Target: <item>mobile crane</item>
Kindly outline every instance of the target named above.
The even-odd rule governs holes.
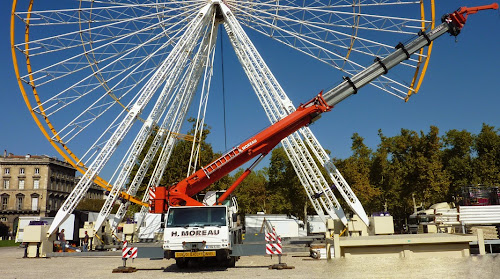
[[[284,138],[301,128],[309,125],[319,119],[322,113],[330,111],[334,106],[351,95],[356,94],[358,90],[380,76],[385,74],[395,66],[409,58],[414,53],[446,33],[457,36],[465,25],[468,15],[476,13],[481,10],[498,9],[498,4],[494,4],[469,8],[462,7],[452,13],[442,16],[442,24],[428,32],[420,31],[417,38],[406,44],[398,43],[395,51],[383,59],[377,57],[373,64],[351,77],[345,77],[343,82],[329,91],[320,93],[308,102],[299,106],[297,110],[274,124],[235,147],[211,163],[197,171],[185,179],[169,187],[155,187],[155,197],[151,202],[151,212],[158,213],[168,212],[166,217],[163,246],[165,258],[176,258],[178,265],[185,265],[190,258],[202,258],[215,256],[233,265],[237,257],[231,254],[232,246],[241,240],[238,236],[241,232],[233,215],[234,211],[232,205],[221,205],[225,200],[248,175],[259,161],[276,146]],[[214,202],[206,203],[197,201],[192,197],[229,173],[257,156],[257,160]],[[175,222],[182,215],[187,216],[182,222],[182,226]],[[188,217],[197,215],[190,224]],[[319,192],[314,195],[319,198],[323,193]]]

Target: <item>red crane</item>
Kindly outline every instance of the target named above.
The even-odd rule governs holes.
[[[463,6],[453,13],[443,16],[443,23],[427,33],[420,31],[418,37],[405,45],[399,43],[394,52],[382,59],[377,58],[373,64],[352,77],[344,77],[344,81],[336,87],[323,94],[322,92],[308,102],[299,106],[296,111],[235,147],[222,156],[185,179],[170,187],[156,187],[155,192],[156,196],[151,205],[151,211],[157,213],[165,213],[169,206],[198,206],[203,204],[192,197],[212,184],[253,158],[259,156],[255,163],[243,173],[217,202],[222,202],[241,182],[252,170],[255,165],[283,139],[302,127],[309,125],[319,118],[322,113],[329,111],[338,103],[353,94],[357,93],[359,89],[378,77],[385,74],[392,68],[408,58],[414,53],[437,38],[446,33],[457,36],[463,28],[468,16],[481,10],[492,9],[498,9],[498,4],[494,4],[469,8]]]

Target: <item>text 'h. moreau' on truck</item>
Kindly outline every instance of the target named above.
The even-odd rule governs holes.
[[[237,203],[234,197],[220,205],[208,206],[187,206],[169,207],[165,219],[164,239],[163,246],[165,259],[175,258],[177,266],[181,268],[187,266],[188,262],[197,259],[210,260],[212,259],[229,267],[234,266],[238,257],[230,255],[234,244],[240,244],[242,241],[242,228],[237,220]],[[222,192],[209,192],[205,197],[204,204],[214,204],[216,196]]]

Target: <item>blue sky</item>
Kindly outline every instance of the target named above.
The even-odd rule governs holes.
[[[407,103],[369,87],[363,88],[360,93],[345,100],[310,127],[325,148],[331,150],[334,157],[345,158],[351,155],[351,135],[356,132],[365,138],[365,143],[374,150],[379,142],[377,132],[380,128],[386,136],[397,135],[401,128],[427,132],[432,124],[437,126],[442,133],[450,129],[467,130],[477,134],[483,123],[500,128],[500,13],[496,11],[487,11],[470,16],[466,26],[456,40],[446,35],[436,41],[427,74],[419,93]],[[220,84],[221,74],[216,72],[213,80],[218,80],[211,94],[210,105],[207,114],[207,123],[213,128],[209,140],[216,151],[222,151],[235,145],[268,126],[268,121],[227,41],[224,48],[226,111],[226,146],[224,132]],[[58,155],[45,139],[33,121],[22,99],[13,70],[10,47],[9,33],[11,5],[10,1],[0,1],[2,25],[0,30],[2,62],[0,80],[2,101],[0,129],[0,148],[17,155],[32,154]],[[271,69],[295,105],[306,102],[320,91],[334,86],[342,80],[342,74],[309,58],[291,51],[274,51],[274,45],[262,37],[254,42]],[[438,1],[436,9],[437,15],[451,12],[460,6],[490,4],[484,1]],[[220,68],[220,51],[215,66]]]

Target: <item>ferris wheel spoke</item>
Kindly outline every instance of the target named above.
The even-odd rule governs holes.
[[[129,87],[127,91],[124,95],[120,96],[120,98],[127,94],[138,84],[140,84],[141,80],[132,82],[133,86],[128,85],[131,83],[124,83]],[[108,90],[110,91],[105,93],[103,96],[108,97],[110,97],[106,95],[111,95],[110,92],[114,92],[118,91],[117,87],[115,87],[122,82],[118,82],[116,86]],[[64,102],[65,101],[61,102],[61,99],[57,98],[52,99],[54,100],[48,100],[59,104]],[[95,106],[94,104],[87,109],[87,112],[92,110],[96,108],[100,109],[101,108]],[[149,69],[141,70],[148,73],[155,69],[153,68]],[[130,70],[129,73],[126,78],[132,74],[137,71],[134,69],[135,70]],[[87,94],[91,93],[94,90],[87,90],[89,91],[85,92]],[[115,78],[113,77],[108,79],[108,82],[113,80]],[[88,125],[85,127],[80,127],[80,130],[82,130],[89,126]],[[113,101],[117,101],[117,97],[113,97]],[[90,114],[93,119],[98,118],[91,114]],[[73,102],[77,101],[77,98],[73,98]],[[146,75],[141,79],[143,80],[148,76]],[[117,75],[122,72],[123,71],[118,71]],[[79,97],[83,97],[82,93]],[[98,90],[98,87],[93,88]],[[162,49],[163,48],[159,48],[158,51]],[[94,103],[98,105],[99,102]],[[110,103],[111,106],[114,103]],[[103,114],[99,114],[100,117]],[[72,123],[68,124],[71,125]],[[153,55],[155,54],[154,52]],[[77,119],[79,118],[74,118]]]
[[[278,26],[273,22],[268,22],[264,18],[256,16],[250,21],[242,22],[247,26],[264,34],[269,34],[270,30],[274,32],[280,31],[288,35],[283,35],[283,37],[290,37],[294,39],[302,38],[313,41],[321,42],[347,50],[351,49],[350,43],[351,39],[361,42],[361,47],[352,49],[354,51],[362,54],[376,56],[370,49],[374,48],[378,49],[383,48],[385,53],[389,53],[394,47],[386,44],[354,35],[350,32],[343,32],[332,30],[331,26],[325,25],[321,22],[317,22],[309,20],[295,19],[291,19],[286,16],[274,16],[270,13],[269,16],[282,22],[282,26]],[[334,40],[324,40],[328,35],[333,36]],[[297,26],[302,27],[301,31],[296,29]],[[413,29],[409,34],[416,34]],[[273,38],[280,37],[273,33]],[[402,32],[401,30],[397,30],[398,34]],[[348,27],[352,29],[353,25]],[[406,25],[403,23],[399,25]],[[383,29],[377,29],[380,31]]]
[[[54,31],[43,34],[37,34],[41,38],[32,39],[28,42],[15,44],[15,47],[22,51],[30,50],[33,57],[40,54],[34,51],[38,49],[55,51],[77,47],[84,45],[90,45],[100,41],[122,36],[122,29],[132,23],[136,23],[141,20],[144,26],[158,26],[158,18],[164,13],[160,12],[156,14],[144,13],[147,15],[130,17],[129,15],[124,15],[123,18],[116,18],[110,17],[110,23],[100,24],[103,22],[94,20],[89,16],[82,18],[81,13],[77,10],[76,22],[69,22],[65,20],[64,15],[57,11],[50,11],[54,18],[48,18],[43,14],[47,12],[32,11],[21,13],[16,13],[17,17],[28,16],[29,20],[23,19],[24,24],[30,28],[34,28],[38,27],[37,20],[45,19],[42,27],[50,26],[55,27],[62,25],[60,30],[68,30],[68,32],[54,34]],[[160,25],[170,25],[175,24],[180,21],[185,23],[187,16],[197,10],[200,5],[194,5],[186,10],[168,17],[162,17]],[[93,39],[93,41],[84,41],[80,36],[91,33],[98,37]],[[101,11],[100,7],[88,11],[94,16],[96,11]],[[89,22],[83,26],[81,21],[85,19]],[[78,26],[77,30],[66,27],[69,26]],[[107,33],[101,31],[106,29]],[[28,44],[33,47],[27,47]],[[146,19],[150,21],[143,21]]]
[[[117,62],[127,58],[127,56],[133,55],[135,50],[152,41],[158,39],[158,37],[154,37],[147,41],[130,49],[123,53],[117,53],[110,56],[103,60],[99,61],[100,64],[109,60],[111,61],[103,67],[101,67],[81,80],[70,86],[64,90],[43,102],[38,106],[45,106],[50,102],[63,105],[57,108],[58,110],[66,106],[67,102],[61,102],[61,96],[68,93],[68,91],[72,90],[78,86],[84,87],[88,85],[81,85],[86,81],[91,80],[96,74],[107,73],[112,73],[115,75],[107,78],[107,82],[111,81],[122,75],[122,72],[127,72],[128,74],[118,82],[113,89],[120,84],[123,83],[127,84],[128,83],[123,81],[137,72],[143,72],[150,73],[152,69],[157,68],[156,64],[150,68],[144,69],[140,69],[146,61],[153,59],[162,50],[175,43],[177,35],[173,38],[157,48],[157,50],[147,56],[141,57],[136,56],[130,59],[138,60],[133,62],[134,63],[126,67],[118,69],[112,68]],[[82,93],[75,91],[78,96],[66,96],[65,98],[71,99],[75,101],[84,96],[99,88],[99,85],[86,92]],[[109,95],[112,90],[111,89],[104,93]],[[133,81],[137,83],[137,79]],[[108,68],[113,69],[108,71]],[[180,33],[182,30],[179,30]]]
[[[121,54],[124,47],[130,47],[134,45],[128,43],[126,40],[131,40],[131,37],[136,40],[138,34],[144,33],[148,36],[144,40],[147,42],[152,42],[156,40],[164,34],[160,32],[159,34],[149,34],[148,32],[153,29],[158,28],[163,22],[157,22],[147,27],[139,29],[129,33],[123,34],[119,36],[113,36],[112,39],[106,39],[104,44],[94,47],[99,40],[95,40],[96,33],[92,33],[93,35],[88,38],[80,38],[78,47],[82,46],[81,42],[86,39],[94,41],[91,44],[91,49],[82,53],[77,54],[68,58],[31,72],[21,78],[25,81],[27,77],[33,77],[33,81],[37,81],[37,87],[57,79],[58,76],[64,77],[68,74],[72,74],[90,67],[92,68],[97,64],[105,62],[94,58],[96,57],[105,56],[103,57],[110,56],[106,59],[110,59]],[[88,61],[89,52],[94,57],[93,61]],[[140,47],[134,48],[135,50],[140,49],[146,45],[145,43],[140,43]],[[183,31],[183,29],[179,30],[171,30],[174,32],[179,33]],[[45,44],[40,46],[41,49],[47,48]],[[60,71],[61,67],[67,68],[66,71]],[[70,68],[65,65],[77,64]],[[117,58],[116,63],[121,63],[122,60],[118,59]],[[44,82],[39,82],[39,80],[49,80]],[[117,45],[121,46],[120,50],[117,49]],[[29,42],[29,44],[33,44],[33,42]],[[69,48],[65,45],[65,49]],[[153,35],[153,38],[148,38]],[[59,42],[61,37],[58,37]],[[110,52],[114,55],[109,55]],[[177,25],[171,25],[174,27]]]
[[[406,34],[414,34],[413,28],[421,28],[420,25],[423,21],[428,24],[430,21],[405,17],[398,17],[383,15],[384,11],[382,9],[387,6],[396,5],[401,6],[403,3],[399,1],[384,1],[374,5],[366,5],[350,2],[350,6],[334,5],[317,5],[318,1],[311,1],[309,6],[305,3],[301,5],[288,6],[281,3],[285,1],[280,1],[279,4],[260,3],[252,5],[249,1],[245,2],[230,3],[231,8],[239,12],[246,12],[243,16],[243,22],[251,22],[247,19],[259,17],[267,20],[272,19],[277,24],[282,21],[297,21],[294,25],[300,27],[302,22],[314,22],[319,25],[330,28],[352,28],[367,29],[372,31],[389,32],[396,32]],[[380,13],[369,13],[361,12],[363,7],[375,7]],[[408,4],[420,4],[420,1],[405,3]],[[355,16],[358,20],[352,21]],[[358,11],[348,11],[353,9]]]
[[[218,31],[217,33],[218,24],[216,20],[216,15],[214,14],[213,16],[210,30],[208,30],[205,41],[202,47],[207,50],[207,55],[202,58],[204,58],[203,65],[204,70],[201,90],[200,95],[200,99],[196,121],[194,134],[194,138],[191,150],[190,158],[188,166],[187,177],[197,170],[197,165],[203,138],[203,133],[205,121],[205,116],[207,108],[213,73],[213,67],[215,55],[215,49]]]
[[[135,193],[140,183],[141,184],[147,169],[152,162],[152,159],[158,151],[160,142],[164,141],[159,157],[155,166],[151,177],[147,185],[142,201],[147,203],[149,190],[159,184],[165,171],[174,147],[175,139],[171,134],[179,132],[201,77],[203,68],[203,58],[209,55],[207,52],[202,55],[197,55],[190,67],[180,86],[176,90],[175,96],[179,96],[170,108],[165,118],[159,133],[157,134],[146,155],[131,185],[127,191],[131,193]],[[139,217],[138,226],[141,226],[142,221],[148,211],[147,207],[142,206]],[[113,221],[115,227],[120,221],[122,217],[118,213]],[[171,131],[165,134],[164,131]],[[121,207],[128,206],[122,204]],[[211,48],[205,48],[206,51]]]
[[[96,145],[98,144],[94,145],[94,146],[98,146]],[[95,120],[95,119],[96,118],[92,119]],[[80,125],[80,123],[77,124]],[[71,124],[71,123],[70,122],[70,124]]]
[[[185,72],[180,81],[180,85],[175,90],[173,101],[161,125],[160,130],[156,135],[148,150],[148,152],[142,162],[127,191],[127,193],[135,195],[139,186],[144,178],[144,176],[160,146],[160,142],[166,139],[162,152],[153,173],[153,178],[151,179],[145,192],[148,193],[151,185],[157,185],[169,160],[173,147],[172,140],[176,140],[171,135],[179,131],[184,119],[199,82],[202,75],[202,69],[205,69],[204,88],[202,91],[210,87],[209,82],[205,82],[211,75],[215,51],[215,46],[217,31],[217,27],[213,22],[212,27],[208,30],[204,40],[198,48],[197,54],[193,57],[193,61]],[[121,221],[130,202],[126,202],[121,204],[119,209],[112,223],[112,227],[116,228],[117,224]],[[203,96],[200,101],[200,106],[206,106]],[[193,142],[197,142],[195,133],[195,138]],[[107,213],[109,216],[109,209]]]
[[[108,138],[103,135],[107,135],[109,136],[111,135],[113,130],[115,129],[117,124],[122,117],[123,113],[127,111],[127,112],[130,110],[126,109],[128,110],[123,110],[120,114],[108,128],[103,132],[101,137],[98,138],[90,148],[90,149],[94,150],[100,150],[101,146],[105,144],[107,142]],[[132,102],[130,103],[135,102],[136,98],[135,98],[130,101]],[[90,157],[87,161],[88,161],[92,160],[91,159]],[[130,108],[130,104],[126,106]],[[94,118],[93,121],[94,121],[98,118]],[[190,64],[187,62],[186,62],[186,63]]]
[[[334,64],[334,67],[346,73],[355,74],[365,68],[354,61],[346,60],[334,52],[314,43],[305,43],[300,46],[296,43],[293,46],[290,42],[286,42],[279,40],[283,43],[302,52],[315,58],[321,58],[320,60],[330,65]],[[415,90],[401,82],[399,82],[385,76],[380,79],[385,79],[385,84],[394,83],[391,88],[401,93],[396,95],[397,96],[402,99],[406,98],[408,91],[413,91]],[[412,69],[416,69],[421,61],[415,58],[410,58],[408,61],[412,63],[401,63],[401,66],[406,66]],[[406,92],[401,91],[393,86],[400,86],[406,90]],[[377,87],[387,92],[392,93],[386,89],[388,86]],[[423,55],[419,55],[424,59],[427,57]],[[379,57],[376,55],[372,54],[371,57]],[[300,41],[308,42],[308,41],[301,39]],[[373,83],[377,83],[376,79]]]
[[[227,2],[233,11],[239,15],[241,24],[296,50],[315,58],[346,73],[355,73],[361,70],[375,58],[382,58],[392,51],[395,43],[388,44],[383,42],[385,37],[390,34],[415,34],[420,30],[424,30],[430,25],[431,21],[425,20],[421,14],[417,13],[410,17],[406,16],[389,16],[385,10],[395,6],[405,5],[411,7],[418,5],[423,7],[421,1],[410,1],[403,3],[399,1],[343,1],[263,1],[259,2],[251,1]],[[416,91],[414,87],[414,81],[399,81],[402,77],[396,77],[374,82],[380,88],[400,98],[404,98]],[[419,76],[420,66],[429,58],[422,51],[413,55],[400,66],[406,74],[414,79]]]

